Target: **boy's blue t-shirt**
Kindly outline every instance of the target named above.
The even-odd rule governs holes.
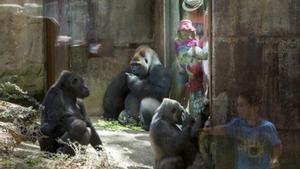
[[[237,160],[235,166],[236,169],[270,169],[272,149],[275,145],[281,144],[281,140],[279,139],[278,134],[274,125],[270,122],[266,120],[262,120],[255,127],[251,127],[247,125],[246,121],[240,118],[235,118],[225,126],[226,133],[237,141]]]

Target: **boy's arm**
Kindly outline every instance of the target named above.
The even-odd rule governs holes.
[[[271,123],[269,123],[267,133],[267,135],[271,145],[272,145],[271,164],[271,168],[274,169],[279,169],[279,158],[282,152],[282,144],[277,131],[275,125]]]
[[[271,159],[272,157],[271,162],[271,169],[279,169],[280,165],[279,164],[279,157],[281,156],[282,152],[282,144],[277,144],[279,145],[274,145],[272,150],[272,154]]]
[[[234,137],[238,134],[237,131],[239,125],[239,121],[241,121],[237,118],[234,119],[230,121],[230,122],[223,125],[221,125],[209,128],[204,128],[199,130],[199,132],[203,132],[202,131],[206,134],[213,135],[229,135],[230,137]]]
[[[216,135],[214,136],[219,135],[224,135],[226,134],[226,130],[224,125],[219,125],[221,126],[217,126],[208,128],[204,128],[199,130],[200,134],[202,132],[205,134],[212,135]]]

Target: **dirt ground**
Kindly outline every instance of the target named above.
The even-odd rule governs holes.
[[[18,169],[20,168],[29,169],[57,168],[57,167],[65,169],[65,168],[80,169],[99,169],[97,168],[105,169],[103,168],[112,169],[151,169],[154,162],[149,140],[148,132],[140,131],[115,131],[104,129],[96,129],[102,141],[104,146],[104,154],[97,157],[97,152],[93,149],[91,145],[88,146],[85,157],[88,157],[90,162],[85,163],[80,166],[77,165],[72,162],[68,165],[65,164],[70,162],[64,162],[64,158],[57,158],[53,160],[47,160],[47,158],[43,158],[39,149],[38,143],[33,144],[28,142],[24,142],[14,149],[13,155],[8,156],[4,154],[4,156],[0,155],[0,169]],[[103,157],[107,167],[96,166],[98,162],[99,163],[99,157]],[[60,165],[63,164],[64,166]]]
[[[106,153],[107,152],[110,163],[116,163],[113,165],[123,169],[151,169],[153,165],[154,161],[150,145],[149,137],[148,132],[126,131],[117,131],[101,130],[97,130],[103,142]]]

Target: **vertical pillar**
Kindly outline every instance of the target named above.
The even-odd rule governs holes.
[[[180,19],[179,0],[164,0],[164,65],[168,68],[170,68],[172,61],[173,63],[174,55],[174,49],[173,42],[176,35],[176,30]]]

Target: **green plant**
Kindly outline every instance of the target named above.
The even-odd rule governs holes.
[[[99,120],[94,124],[95,126],[96,127],[97,127],[110,130],[115,131],[125,131],[129,130],[138,131],[143,131],[143,129],[142,128],[138,126],[126,125],[125,126],[120,124],[118,121],[109,121]]]
[[[24,160],[25,162],[28,166],[29,167],[31,168],[38,165],[43,163],[43,157],[41,156],[31,155],[33,156],[27,156]]]
[[[37,100],[28,94],[28,92],[22,89],[17,85],[8,81],[9,82],[0,83],[0,100],[2,100],[18,104],[22,105],[27,107],[32,106],[32,107],[37,109],[39,106],[39,104]]]

